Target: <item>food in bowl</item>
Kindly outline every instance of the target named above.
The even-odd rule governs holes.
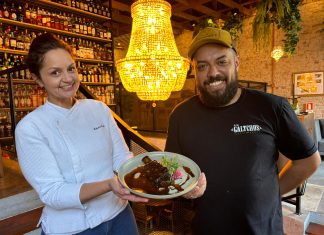
[[[171,194],[183,191],[182,185],[183,185],[192,177],[194,177],[194,175],[190,168],[185,166],[179,166],[175,158],[170,158],[162,157],[162,160],[160,162],[156,160],[151,160],[149,156],[144,156],[142,159],[143,164],[125,175],[124,179],[127,186],[134,190],[148,194],[163,195]]]

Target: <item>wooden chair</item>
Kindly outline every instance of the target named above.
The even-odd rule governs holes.
[[[301,198],[304,194],[306,189],[307,181],[306,179],[304,182],[295,189],[295,193],[289,193],[284,195],[281,199],[283,201],[292,204],[296,206],[295,213],[295,214],[300,215],[301,213]],[[279,178],[290,168],[292,164],[291,160],[290,160],[280,153],[279,156],[277,164],[278,165],[279,173]]]
[[[174,217],[175,202],[173,200],[172,203],[161,210],[159,214],[159,220],[163,219],[164,218],[168,220],[169,223],[170,221],[171,229],[172,233],[174,233],[174,219],[175,215]],[[157,222],[160,223],[160,222],[161,221]]]
[[[147,231],[147,227],[149,224],[152,229],[152,226],[153,216],[148,213],[146,206],[144,203],[136,202],[132,202],[132,207],[133,211],[136,221],[137,221],[144,224],[145,228],[144,229],[145,235]]]

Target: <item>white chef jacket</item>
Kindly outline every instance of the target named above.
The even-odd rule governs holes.
[[[48,101],[43,105],[27,115],[19,122],[15,131],[18,158],[21,169],[26,179],[38,193],[40,198],[45,205],[40,221],[45,234],[73,234],[96,226],[115,217],[126,207],[127,201],[121,199],[112,192],[106,193],[83,204],[80,203],[79,195],[82,184],[114,177],[113,170],[118,170],[121,164],[132,156],[114,119],[109,108],[103,103],[95,100],[86,99],[77,101],[71,109],[66,109],[53,104]]]

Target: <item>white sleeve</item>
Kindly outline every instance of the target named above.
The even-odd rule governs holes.
[[[67,183],[62,175],[58,166],[54,155],[50,149],[46,140],[42,135],[37,125],[28,120],[22,120],[17,126],[15,133],[16,147],[19,163],[22,171],[25,177],[38,194],[43,203],[56,209],[61,209],[74,208],[83,209],[84,207],[80,201],[79,195],[82,184],[80,183]]]

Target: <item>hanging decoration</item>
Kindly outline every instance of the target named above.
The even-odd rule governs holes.
[[[271,56],[277,63],[279,60],[284,54],[283,50],[281,46],[278,46],[274,48],[271,53]]]
[[[263,0],[258,3],[257,8],[256,14],[253,23],[253,41],[257,47],[262,46],[268,47],[271,33],[271,25],[275,25],[285,33],[285,37],[283,40],[284,46],[283,51],[288,55],[293,55],[296,51],[296,47],[299,40],[299,33],[302,29],[301,24],[301,18],[300,13],[298,8],[301,0]]]
[[[131,92],[136,92],[137,96],[142,100],[150,100],[155,101],[168,99],[172,91],[178,91],[182,89],[186,78],[190,63],[188,59],[180,56],[175,42],[170,20],[171,14],[171,5],[167,2],[163,0],[138,0],[131,5],[131,12],[133,20],[130,44],[125,58],[117,61],[117,69],[119,73],[125,89]]]

